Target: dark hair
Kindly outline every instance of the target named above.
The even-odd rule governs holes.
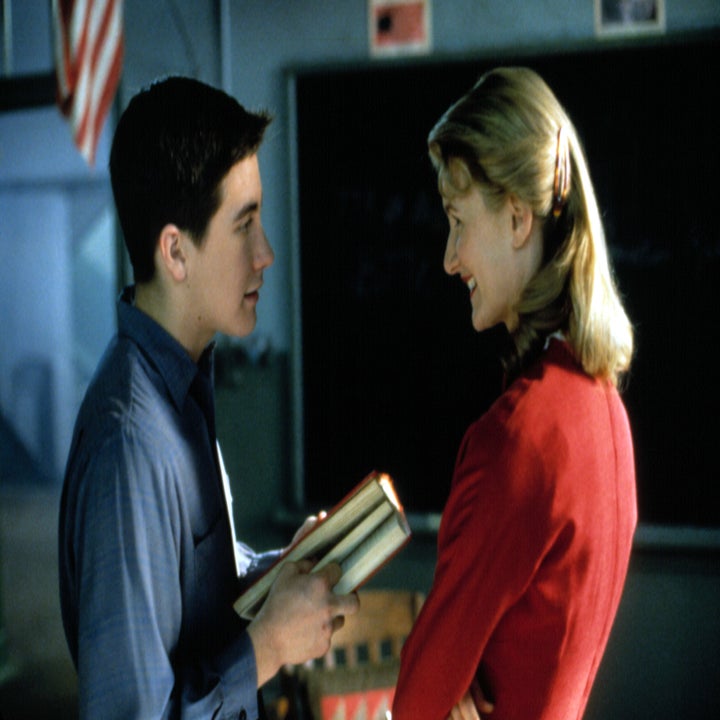
[[[120,119],[114,137],[110,157],[110,172],[114,199],[136,282],[149,282],[154,276],[154,253],[160,232],[167,223],[173,223],[190,235],[196,244],[201,245],[209,221],[221,203],[220,184],[235,163],[257,152],[271,117],[266,113],[249,113],[233,98],[221,91],[194,79],[179,77],[170,77],[149,86],[133,97]]]

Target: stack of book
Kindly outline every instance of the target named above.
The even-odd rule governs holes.
[[[252,619],[258,612],[284,563],[310,559],[316,562],[311,572],[316,572],[332,562],[338,562],[343,572],[334,589],[336,594],[345,594],[353,591],[362,585],[396,554],[409,540],[411,531],[401,504],[395,492],[392,480],[388,474],[372,472],[324,517],[318,520],[311,530],[287,549],[273,565],[250,586],[235,602],[234,609],[243,618]]]

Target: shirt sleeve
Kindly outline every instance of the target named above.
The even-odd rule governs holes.
[[[468,690],[477,672],[487,643],[504,612],[515,602],[529,582],[541,555],[546,531],[537,499],[522,489],[534,486],[539,464],[531,451],[519,448],[502,427],[479,421],[468,431],[459,453],[450,494],[443,516],[438,538],[438,558],[433,584],[417,621],[403,648],[401,667],[393,705],[393,720],[445,720],[452,708]]]
[[[76,499],[73,536],[77,614],[77,656],[81,718],[188,718],[237,716],[239,707],[245,709],[248,717],[257,717],[257,680],[254,655],[248,633],[240,633],[224,650],[221,656],[209,659],[208,667],[202,667],[200,683],[195,669],[192,683],[187,683],[173,666],[182,624],[183,606],[179,577],[181,544],[178,495],[170,489],[170,474],[157,464],[157,452],[132,438],[120,437],[107,441],[101,451],[93,454],[82,477]]]

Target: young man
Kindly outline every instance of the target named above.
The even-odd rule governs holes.
[[[357,596],[335,596],[331,588],[341,574],[337,565],[312,575],[307,564],[293,564],[280,575],[259,615],[246,627],[231,608],[242,586],[271,563],[278,553],[257,554],[236,541],[228,501],[229,488],[215,436],[211,341],[216,331],[242,337],[254,329],[263,272],[274,259],[261,223],[262,191],[257,154],[269,117],[247,112],[228,95],[192,79],[169,78],[135,96],[118,123],[111,152],[110,171],[116,206],[134,272],[135,286],[126,290],[118,304],[118,331],[102,359],[80,409],[69,456],[61,504],[59,534],[60,590],[65,633],[79,677],[80,718],[258,718],[258,690],[283,664],[302,662],[327,652],[332,633],[357,607]]]

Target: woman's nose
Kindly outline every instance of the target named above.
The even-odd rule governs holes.
[[[453,238],[449,235],[446,245],[443,264],[445,272],[449,275],[453,275],[457,273],[458,263],[457,255],[455,245]]]

